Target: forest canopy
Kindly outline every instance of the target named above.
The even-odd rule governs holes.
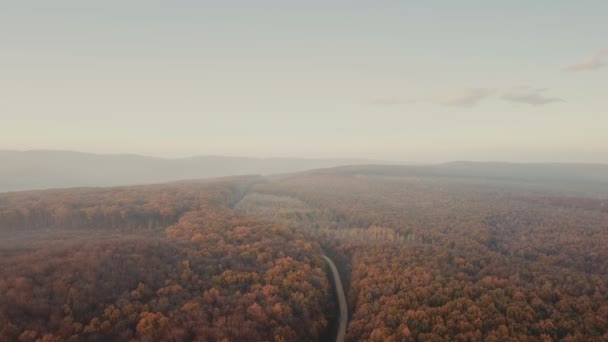
[[[327,254],[338,266],[348,301],[347,341],[479,341],[575,341],[608,339],[608,208],[606,197],[571,190],[484,179],[412,174],[411,170],[369,166],[323,170],[279,177],[236,177],[205,181],[109,188],[85,188],[0,194],[0,340],[15,341],[193,341],[331,341],[339,318],[333,284],[323,257]]]

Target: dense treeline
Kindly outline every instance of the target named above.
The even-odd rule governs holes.
[[[103,340],[176,341],[315,341],[329,331],[328,312],[333,312],[329,286],[319,245],[308,240],[291,228],[236,215],[230,208],[250,185],[250,180],[236,179],[222,182],[88,190],[84,189],[6,194],[1,196],[2,228],[5,234],[30,229],[90,229],[129,232],[123,237],[99,239],[39,241],[30,247],[31,234],[25,241],[12,241],[24,248],[11,247],[11,253],[5,253],[0,261],[0,341],[99,341]],[[148,228],[155,228],[160,234],[148,235]],[[65,215],[55,214],[65,209]]]
[[[312,341],[329,337],[336,310],[322,257],[325,252],[338,266],[348,295],[350,316],[347,333],[348,341],[558,341],[608,341],[608,215],[605,198],[563,195],[520,185],[407,174],[374,172],[374,166],[360,169],[336,169],[278,178],[242,177],[214,181],[100,189],[78,189],[0,194],[0,292],[0,340],[15,341],[191,341]]]
[[[195,210],[202,205],[229,206],[238,201],[250,185],[256,181],[257,177],[244,177],[242,178],[228,178],[214,182],[178,183],[156,185],[109,188],[92,188],[6,193],[0,193],[0,230],[16,230],[21,231],[42,228],[77,229],[92,229],[132,231],[142,229],[160,229],[175,222],[183,213]]]
[[[293,215],[282,207],[278,218],[283,221],[291,220],[291,227],[323,226],[310,232],[334,258],[347,279],[351,314],[347,335],[349,341],[462,340],[514,341],[587,340],[608,340],[608,239],[608,214],[602,199],[548,195],[488,184],[442,178],[432,178],[353,172],[316,172],[257,185],[252,189],[259,194],[244,197],[248,211],[267,217],[274,202],[268,197],[287,198],[298,205]],[[309,225],[315,214],[301,216],[304,207],[308,213],[320,213],[318,224]],[[327,218],[332,216],[335,222],[327,224]]]

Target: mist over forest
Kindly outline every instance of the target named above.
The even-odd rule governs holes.
[[[77,188],[0,193],[0,341],[89,341],[112,340],[169,341],[297,341],[522,340],[535,341],[558,340],[578,341],[608,338],[608,297],[608,201],[607,174],[605,165],[480,163],[460,162],[431,166],[351,165],[272,175],[247,175],[132,186]]]
[[[60,1],[0,1],[0,342],[565,342],[608,342],[608,0],[574,1],[320,1],[233,0],[229,2],[184,0]]]
[[[374,162],[363,159],[307,159],[285,158],[258,158],[215,156],[200,156],[174,159],[149,157],[132,154],[113,155],[109,154],[105,155],[68,151],[0,151],[0,191],[10,191],[89,186],[110,186],[155,183],[180,180],[255,174],[266,175],[301,171],[312,169],[354,164],[367,164]]]
[[[448,177],[529,184],[533,186],[545,185],[549,188],[576,190],[593,193],[605,191],[608,187],[608,166],[604,164],[475,162],[462,161],[442,163],[429,165],[377,160],[357,159],[252,158],[246,157],[205,156],[171,159],[149,157],[131,154],[117,155],[105,155],[68,151],[0,151],[0,191],[15,191],[56,188],[112,186],[155,183],[191,179],[196,179],[242,175],[272,175],[332,167],[346,167],[345,172],[354,172],[372,170],[376,173],[385,175],[398,174],[406,174],[414,176]],[[350,168],[353,164],[359,166]]]

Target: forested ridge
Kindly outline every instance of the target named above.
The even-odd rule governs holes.
[[[606,197],[527,190],[522,192],[522,185],[511,186],[494,182],[402,175],[392,169],[389,175],[355,167],[311,173],[256,185],[240,204],[241,210],[294,227],[317,227],[308,230],[340,266],[348,293],[351,316],[346,337],[350,341],[453,341],[506,341],[608,341],[608,241],[608,217]],[[291,203],[292,210],[279,203]]]
[[[38,231],[47,239],[46,230],[89,231],[94,238],[78,235],[78,240],[54,235],[46,241],[15,241],[2,247],[4,256],[0,262],[0,341],[99,341],[103,340],[176,341],[271,341],[317,340],[329,329],[326,312],[333,310],[329,285],[319,244],[305,240],[301,233],[279,225],[237,215],[228,207],[241,197],[253,179],[233,179],[219,182],[105,189],[87,189],[21,193],[0,195],[0,220],[3,237],[30,230]],[[106,239],[100,231],[114,234]]]
[[[0,340],[15,341],[194,341],[304,341],[331,340],[337,309],[323,255],[327,254],[337,265],[346,291],[350,315],[345,340],[351,341],[608,341],[608,214],[606,197],[509,183],[400,172],[398,168],[368,166],[325,170],[277,177],[237,177],[206,181],[130,187],[70,189],[0,194]]]

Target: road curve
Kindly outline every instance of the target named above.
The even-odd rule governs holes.
[[[348,319],[347,305],[343,287],[340,276],[334,263],[330,258],[324,255],[323,258],[329,265],[331,269],[336,290],[336,293],[338,300],[340,314],[339,315],[339,325],[337,334],[336,338],[336,342],[343,342],[345,338],[346,331]]]

